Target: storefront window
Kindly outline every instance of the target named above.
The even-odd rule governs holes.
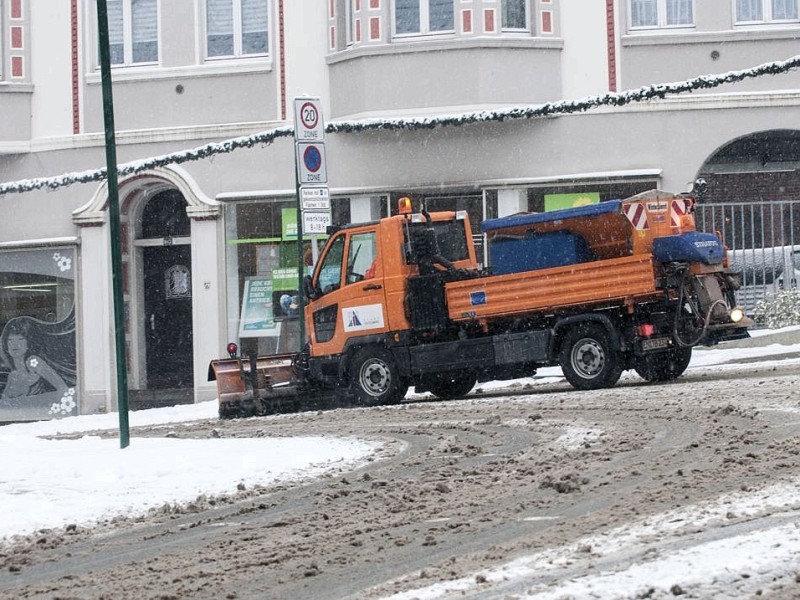
[[[56,248],[5,251],[0,253],[0,353],[2,360],[0,375],[0,420],[7,421],[37,420],[78,414],[76,367],[74,252],[69,246]]]
[[[299,292],[296,199],[235,203],[225,207],[226,234],[226,259],[228,310],[228,339],[238,343],[243,354],[256,353],[263,355],[297,351],[299,347]],[[318,257],[327,237],[317,236],[317,251],[313,251],[310,238],[304,237],[302,260],[307,274],[312,269],[314,257]],[[350,218],[349,198],[331,200],[332,221],[337,225],[344,225]]]

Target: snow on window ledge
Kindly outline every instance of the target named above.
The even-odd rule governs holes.
[[[257,73],[267,73],[273,71],[273,61],[269,58],[262,57],[257,59],[234,59],[220,60],[216,59],[202,65],[195,65],[183,67],[159,67],[155,66],[112,69],[112,81],[146,81],[162,79],[171,79],[192,78]],[[99,85],[101,81],[100,72],[86,73],[86,83],[92,85]]]
[[[28,83],[0,82],[0,93],[26,93],[31,94],[34,90],[33,84]]]
[[[391,44],[371,45],[349,48],[328,55],[326,59],[328,64],[332,64],[366,56],[390,55],[420,52],[448,50],[458,50],[482,48],[556,49],[563,49],[563,39],[550,37],[545,38],[513,36],[505,37],[491,36],[493,37],[479,37],[440,39],[405,38],[400,43],[396,40]]]
[[[710,32],[702,32],[691,29],[645,30],[634,30],[621,37],[621,45],[627,46],[673,45],[678,44],[744,42],[767,40],[798,39],[798,27],[780,27],[772,26],[755,28],[749,27],[745,29],[737,25],[736,29]]]

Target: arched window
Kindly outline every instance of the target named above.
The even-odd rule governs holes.
[[[168,190],[157,194],[149,200],[143,211],[141,219],[141,238],[158,238],[186,236],[190,235],[190,220],[186,211],[186,203],[180,193],[176,190]]]

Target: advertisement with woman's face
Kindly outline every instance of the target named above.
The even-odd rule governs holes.
[[[35,418],[47,418],[77,414],[75,343],[75,330],[74,311],[64,319],[56,322],[46,322],[27,316],[14,317],[7,322],[0,335],[0,346],[5,374],[5,382],[0,384],[0,411],[10,409],[20,417]]]
[[[74,273],[75,257],[72,248],[55,248],[0,251],[0,422],[36,420],[75,415],[79,413],[76,368],[75,297]]]

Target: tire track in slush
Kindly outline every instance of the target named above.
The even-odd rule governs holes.
[[[254,488],[226,498],[208,499],[140,520],[123,520],[90,530],[46,533],[42,544],[36,536],[0,551],[0,598],[104,597],[127,598],[371,598],[450,579],[473,576],[484,567],[559,546],[674,508],[710,500],[727,491],[761,485],[788,473],[799,474],[797,426],[772,410],[760,412],[757,402],[786,403],[787,391],[800,382],[798,367],[774,370],[753,366],[748,377],[728,379],[726,374],[688,377],[666,385],[644,386],[629,380],[612,389],[583,393],[555,384],[546,392],[443,402],[413,402],[394,407],[339,410],[243,420],[197,422],[175,430],[182,437],[262,437],[296,435],[354,435],[388,441],[385,455],[352,471],[331,473],[315,481]],[[164,427],[134,429],[133,436],[164,436]],[[745,398],[741,389],[758,389],[758,398]]]

